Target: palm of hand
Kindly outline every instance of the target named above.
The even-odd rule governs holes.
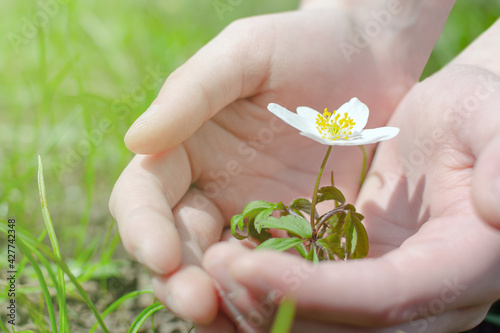
[[[471,187],[474,166],[477,158],[473,151],[474,139],[480,124],[477,119],[488,119],[490,110],[486,107],[468,107],[464,101],[476,99],[479,103],[488,103],[475,96],[477,89],[491,73],[463,66],[450,66],[445,72],[420,84],[405,98],[392,118],[391,123],[401,129],[400,137],[386,143],[381,147],[359,198],[360,206],[370,219],[367,228],[374,244],[372,256],[378,256],[397,248],[402,244],[415,246],[420,243],[434,252],[444,250],[443,247],[452,246],[456,256],[474,256],[467,247],[462,247],[463,252],[454,248],[457,242],[470,243],[485,229],[473,206]],[[468,83],[447,93],[445,99],[433,93],[441,86],[454,86],[458,80]],[[455,239],[449,243],[450,235]]]
[[[383,125],[403,92],[394,94],[388,87],[408,84],[407,77],[399,77],[387,70],[383,81],[375,73],[380,71],[368,49],[348,64],[339,46],[339,37],[348,32],[346,16],[339,13],[337,21],[333,22],[331,14],[325,14],[323,20],[308,12],[295,12],[284,14],[250,19],[258,22],[245,22],[249,27],[259,27],[257,31],[243,32],[246,27],[229,30],[226,34],[248,36],[249,41],[241,43],[249,49],[237,51],[247,55],[242,62],[258,65],[245,76],[241,89],[244,99],[239,99],[225,107],[209,120],[184,143],[192,166],[193,181],[203,192],[203,197],[196,198],[202,202],[213,201],[226,221],[233,215],[241,210],[247,202],[257,199],[286,202],[300,196],[311,196],[316,174],[326,147],[300,136],[295,129],[287,126],[265,110],[268,102],[276,102],[292,108],[304,105],[321,111],[327,106],[331,111],[355,96],[367,103],[373,111],[368,127]],[[335,170],[335,182],[352,202],[356,198],[361,170],[361,151],[351,148],[339,148],[333,152],[332,164],[326,168],[325,182],[329,175],[329,170]],[[263,54],[253,51],[257,48],[270,52]],[[299,46],[295,45],[297,40],[305,41]],[[329,41],[326,45],[317,41]],[[297,27],[296,22],[304,24]],[[341,155],[342,159],[335,158]]]
[[[238,213],[248,201],[257,199],[288,202],[298,196],[311,196],[315,178],[325,147],[298,135],[295,129],[287,127],[265,110],[268,102],[276,102],[291,108],[305,104],[321,111],[325,106],[334,109],[356,95],[371,108],[372,112],[367,128],[383,125],[409,84],[408,77],[387,68],[383,69],[367,48],[347,63],[339,46],[339,37],[351,34],[351,25],[341,11],[328,14],[311,10],[247,19],[232,25],[168,78],[155,104],[162,110],[141,125],[140,135],[136,132],[132,150],[156,155],[137,155],[125,170],[115,186],[110,202],[110,209],[118,222],[123,243],[128,252],[154,272],[153,285],[158,299],[179,315],[200,322],[210,322],[215,314],[217,300],[210,277],[197,267],[205,250],[220,240],[222,230],[232,215]],[[360,174],[361,152],[351,148],[341,148],[342,159],[336,159],[336,150],[333,156],[336,183],[351,202],[356,198]],[[201,80],[193,82],[193,72]],[[195,304],[192,297],[193,292],[197,295]]]
[[[300,287],[290,277],[291,268],[303,267],[301,259],[277,253],[249,252],[232,245],[214,247],[205,257],[205,266],[215,278],[223,283],[223,289],[230,291],[232,285],[242,285],[249,292],[234,300],[247,319],[258,310],[253,305],[278,290],[291,295],[297,300],[297,318],[295,323],[297,331],[363,331],[358,325],[371,325],[365,331],[394,332],[397,328],[406,331],[456,332],[473,327],[482,319],[490,306],[498,298],[500,266],[500,235],[484,224],[473,207],[471,188],[473,170],[480,150],[479,145],[489,142],[487,133],[496,133],[493,114],[497,109],[498,93],[493,92],[499,85],[500,79],[489,72],[470,66],[449,66],[445,71],[418,85],[407,95],[394,114],[389,125],[400,127],[401,133],[397,138],[384,143],[379,147],[369,174],[356,203],[358,210],[366,216],[365,223],[370,241],[370,256],[374,259],[354,261],[346,265],[328,262],[305,270],[314,274],[292,275]],[[454,87],[446,94],[437,94],[443,87]],[[222,262],[214,261],[215,257],[224,257]],[[464,104],[476,98],[477,103]],[[493,79],[493,85],[483,84]]]

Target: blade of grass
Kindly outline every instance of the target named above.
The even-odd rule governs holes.
[[[43,286],[40,282],[37,288],[36,287],[37,292],[42,294],[39,305],[35,304],[24,294],[32,292],[30,288],[23,287],[18,288],[17,300],[21,306],[26,307],[29,315],[33,322],[37,326],[39,330],[46,332],[48,331],[47,324],[43,317],[44,300],[43,293]],[[57,279],[53,271],[51,266],[45,257],[39,251],[32,251],[36,257],[43,265],[47,271],[57,292],[58,288]],[[27,256],[25,255],[18,266],[15,275],[17,280],[21,275],[24,268],[29,261]],[[0,225],[0,231],[7,235],[8,230],[6,227],[6,221],[2,221]],[[44,230],[38,238],[38,240],[33,242],[41,242],[46,234],[46,230]],[[22,236],[21,232],[22,228],[17,225],[17,234],[18,238]],[[57,331],[57,326],[52,325]],[[6,291],[4,295],[8,295]],[[50,309],[48,311],[50,314]],[[54,317],[55,319],[55,312]]]
[[[20,276],[25,266],[28,261],[27,257],[23,257],[19,263],[17,267],[17,269],[15,275],[16,280],[18,280],[19,276]],[[45,237],[46,235],[46,229],[44,229],[38,239],[40,243]],[[4,294],[6,295],[9,287],[7,284],[4,290]],[[7,229],[1,228],[0,227],[0,231],[1,231],[7,234]],[[6,221],[2,221],[3,224],[0,224],[3,228],[4,223],[6,226],[7,222]],[[18,225],[17,227],[18,231],[20,228]]]
[[[126,301],[132,299],[137,296],[143,294],[152,293],[152,290],[146,290],[142,291],[134,291],[127,294],[121,297],[106,308],[104,312],[101,314],[102,318],[105,318],[106,316],[114,311],[122,304]],[[89,332],[89,333],[93,333],[96,329],[98,323],[95,323]]]
[[[33,331],[32,330],[28,330],[16,331],[14,326],[12,326],[12,332],[15,333],[37,333]]]
[[[57,333],[57,323],[55,318],[56,316],[53,306],[50,293],[47,286],[45,278],[41,269],[37,262],[31,254],[31,253],[27,247],[25,247],[24,243],[18,236],[17,240],[17,244],[22,253],[27,257],[33,268],[36,274],[45,299],[45,301],[51,324],[52,332]]]
[[[295,302],[290,299],[285,297],[282,300],[279,307],[271,329],[271,333],[289,333],[294,320],[295,310]]]
[[[8,332],[7,328],[3,322],[3,320],[0,320],[0,328],[1,328],[3,332],[8,333]]]
[[[58,285],[56,276],[54,273],[50,264],[44,255],[39,252],[40,251],[35,251],[35,254],[38,259],[43,265],[46,269],[48,274],[51,279],[54,286],[58,291]],[[21,274],[25,266],[28,261],[28,257],[24,256],[17,268],[15,276],[17,280]],[[40,243],[44,238],[46,234],[46,230],[44,230],[38,238],[37,240],[31,237],[30,242],[35,243]],[[22,231],[21,227],[17,226],[17,234],[21,237],[26,238],[26,234]],[[6,234],[8,231],[3,224],[0,224],[0,231]],[[7,294],[7,290],[6,288],[5,294]],[[30,248],[31,250],[31,245]]]
[[[31,252],[38,256],[42,254],[49,259],[55,263],[69,278],[75,287],[77,291],[96,318],[101,328],[104,333],[109,333],[109,332],[100,315],[97,309],[92,301],[86,292],[83,288],[78,280],[63,261],[57,257],[55,255],[52,250],[43,243],[39,243],[30,236],[26,234],[20,236],[24,237],[25,244]]]
[[[499,327],[500,327],[500,315],[498,314],[492,313],[488,313],[485,319],[485,321],[486,321]]]
[[[59,288],[58,281],[56,275],[52,269],[51,265],[50,264],[44,255],[37,251],[36,254],[35,252],[37,258],[42,264],[46,269],[57,293],[61,292],[59,290]]]
[[[114,220],[110,220],[110,221],[107,228],[106,227],[106,232],[104,238],[103,237],[102,241],[101,254],[102,252],[100,263],[104,263],[108,261],[110,257],[108,259],[106,247],[109,246],[108,243],[110,241],[114,225],[115,225],[115,221]]]
[[[38,290],[39,300],[38,302],[33,300],[33,297],[28,298],[23,292],[24,288],[18,288],[16,292],[16,302],[19,308],[23,308],[26,313],[27,313],[27,317],[22,321],[31,319],[31,321],[40,332],[50,332],[49,327],[50,323],[48,323],[43,316],[44,312],[43,310],[45,307],[45,300],[40,287]]]
[[[154,333],[156,332],[155,329],[154,314],[152,314],[151,317],[151,332]],[[156,296],[155,298],[154,296],[153,304],[157,302]]]
[[[165,308],[165,306],[159,302],[156,302],[145,309],[138,315],[132,324],[131,328],[129,329],[127,333],[137,333],[140,328],[145,321],[153,314],[158,311]]]
[[[117,247],[120,243],[120,236],[118,232],[116,232],[113,236],[106,249],[103,253],[101,259],[101,263],[109,262]]]
[[[60,249],[48,208],[43,174],[43,167],[40,155],[38,155],[38,183],[42,212],[43,217],[45,224],[54,253],[59,260],[62,260]],[[59,289],[57,295],[59,307],[59,328],[61,332],[69,332],[69,320],[67,315],[66,294],[64,271],[58,266],[57,272]]]

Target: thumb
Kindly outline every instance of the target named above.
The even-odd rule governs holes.
[[[489,73],[487,76],[490,81],[496,84],[491,84],[491,94],[486,96],[479,106],[480,111],[476,117],[472,117],[470,124],[471,128],[466,128],[467,137],[476,159],[474,166],[472,180],[472,196],[475,208],[482,219],[494,227],[500,229],[500,134],[499,130],[500,126],[500,113],[498,107],[500,100],[500,77]]]
[[[485,146],[478,157],[474,168],[473,181],[473,200],[478,213],[485,221],[494,227],[500,229],[500,133],[494,136]],[[500,126],[500,119],[496,122],[499,126],[496,126],[497,131]],[[497,118],[500,118],[500,113],[497,112]]]
[[[182,142],[189,137],[207,120],[236,99],[250,96],[267,76],[269,62],[266,58],[270,55],[262,52],[273,48],[264,47],[252,48],[252,41],[260,40],[254,36],[259,33],[259,25],[255,24],[256,18],[234,22],[229,26],[168,77],[155,101],[134,123],[125,136],[125,144],[131,151],[141,154],[148,154],[157,153],[168,149]],[[261,52],[251,52],[257,48]]]

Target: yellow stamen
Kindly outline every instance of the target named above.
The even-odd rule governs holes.
[[[341,115],[335,110],[332,115],[325,107],[323,114],[319,114],[316,119],[317,128],[321,135],[323,139],[336,140],[345,140],[349,139],[349,135],[352,135],[352,131],[353,127],[356,123],[348,115],[348,113],[344,113],[344,116],[340,119]]]

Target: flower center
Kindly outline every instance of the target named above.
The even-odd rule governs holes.
[[[334,140],[347,140],[352,133],[352,129],[355,124],[352,118],[349,117],[347,111],[341,118],[341,114],[337,113],[337,110],[334,110],[333,115],[325,109],[323,115],[319,114],[316,119],[317,128],[321,135],[323,139]]]

